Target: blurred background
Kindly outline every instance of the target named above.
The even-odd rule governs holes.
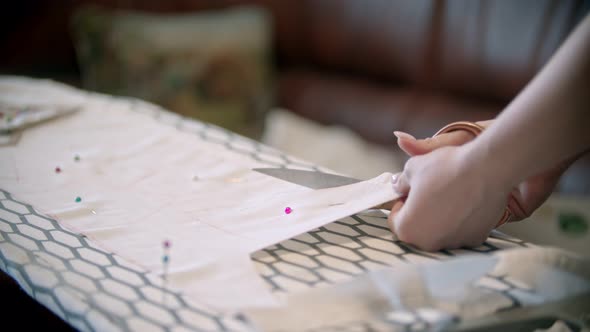
[[[295,155],[341,172],[364,178],[402,167],[405,157],[396,148],[392,130],[402,130],[419,137],[429,136],[447,123],[460,120],[483,120],[492,118],[513,98],[544,64],[580,19],[589,12],[589,0],[528,0],[515,2],[498,0],[428,0],[406,1],[384,0],[307,0],[291,1],[269,0],[22,0],[2,4],[0,73],[50,78],[90,90],[145,99],[188,117],[197,118],[279,147]],[[578,194],[590,192],[589,157],[575,164],[559,184],[558,191]]]
[[[0,37],[0,73],[48,78],[89,90],[144,99],[188,117],[210,122],[274,146],[291,154],[351,176],[368,178],[384,172],[400,170],[407,158],[397,149],[393,130],[401,130],[421,138],[430,136],[447,123],[462,120],[474,121],[494,118],[543,66],[576,25],[590,10],[590,0],[411,0],[165,0],[22,0],[3,3]],[[521,237],[543,243],[555,233],[566,234],[568,229],[587,234],[588,225],[582,216],[590,214],[587,197],[590,192],[590,155],[576,162],[563,177],[551,202],[567,207],[565,214],[550,206],[540,210],[549,221],[545,234],[539,227],[533,232],[523,223],[504,227]],[[560,241],[581,248],[584,238],[564,236]]]

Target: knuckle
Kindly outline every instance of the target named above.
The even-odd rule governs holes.
[[[393,232],[397,237],[400,240],[404,242],[410,242],[411,237],[409,235],[407,223],[402,219],[400,215],[402,213],[398,213],[398,215],[392,218],[391,219],[391,228]]]
[[[440,250],[444,245],[440,239],[428,237],[421,236],[419,231],[409,223],[394,223],[393,225],[394,231],[398,239],[403,242],[410,244],[422,250],[431,252]]]
[[[410,223],[406,222],[398,222],[394,224],[394,231],[400,241],[416,246],[421,248],[424,245],[428,245],[431,243],[425,243],[424,238],[421,237],[416,230],[416,227]]]
[[[394,231],[400,241],[411,244],[414,244],[413,238],[411,234],[412,233],[407,232],[404,228],[400,227],[396,227],[395,223],[394,226]]]

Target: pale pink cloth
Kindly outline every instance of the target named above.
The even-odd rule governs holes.
[[[89,94],[53,83],[14,78],[0,79],[0,99],[15,104],[33,100],[51,105],[80,106],[77,112],[25,129],[15,145],[0,147],[0,187],[55,218],[63,225],[92,239],[105,248],[156,273],[162,272],[162,241],[168,238],[173,244],[169,269],[170,286],[198,296],[201,301],[208,302],[201,292],[224,288],[228,284],[227,275],[234,275],[242,287],[234,287],[247,292],[267,292],[249,263],[248,256],[252,252],[397,197],[390,185],[391,174],[386,173],[371,180],[343,187],[315,191],[254,172],[251,168],[268,166],[245,154],[226,149],[224,145],[203,140],[190,131],[180,131],[173,125],[181,119],[170,113],[163,113],[160,119],[153,118],[154,106],[96,94]],[[237,306],[233,295],[230,302],[221,295],[210,295],[216,307]],[[223,138],[227,134],[213,127],[206,132],[208,136]],[[238,137],[232,144],[250,146],[252,142]],[[203,125],[197,121],[186,124],[200,130]],[[292,207],[292,214],[284,214],[285,207]],[[74,201],[79,196],[82,202]]]

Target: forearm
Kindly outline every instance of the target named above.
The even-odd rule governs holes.
[[[513,185],[525,178],[543,171],[564,160],[590,148],[590,17],[588,15],[544,68],[477,140],[467,146],[469,157],[476,166],[490,170],[490,176]]]

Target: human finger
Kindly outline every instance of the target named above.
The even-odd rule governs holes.
[[[405,199],[406,198],[400,198],[402,199],[395,200],[392,205],[390,214],[389,215],[387,221],[387,223],[391,231],[394,233],[394,226],[393,221],[395,217],[400,210],[403,206]]]
[[[423,250],[430,251],[435,251],[441,249],[442,245],[438,236],[434,236],[433,232],[424,232],[422,227],[421,227],[416,223],[428,217],[424,215],[424,209],[420,209],[421,204],[416,205],[416,198],[411,195],[402,203],[393,210],[388,219],[388,225],[397,238],[402,241],[415,246]]]
[[[410,186],[408,176],[409,171],[408,171],[406,167],[403,172],[395,174],[392,177],[392,186],[395,192],[403,196],[407,196],[410,190]]]
[[[461,145],[473,139],[473,135],[463,130],[458,130],[452,132],[441,134],[434,137],[423,139],[416,139],[406,133],[398,131],[394,132],[394,135],[398,138],[397,142],[399,147],[410,156],[420,155],[425,154],[444,146],[454,146]]]

